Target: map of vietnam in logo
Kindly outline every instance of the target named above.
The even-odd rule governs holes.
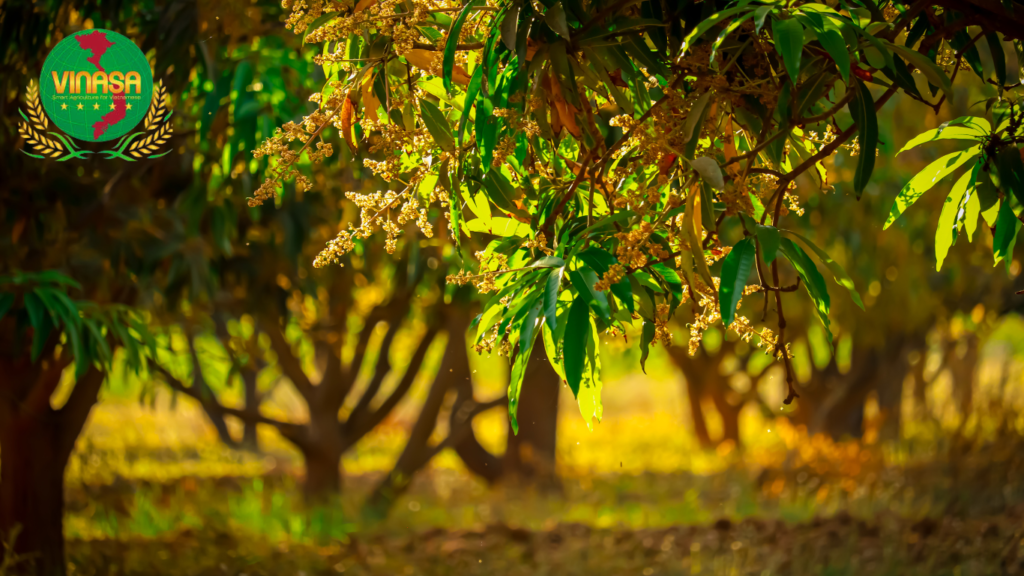
[[[136,127],[145,116],[153,96],[153,81],[151,68],[143,53],[131,40],[116,32],[100,29],[92,29],[78,32],[62,40],[46,58],[39,84],[40,99],[47,115],[63,131],[74,138],[90,142],[109,141],[123,136]]]

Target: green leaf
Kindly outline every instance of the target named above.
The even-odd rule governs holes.
[[[927,142],[944,139],[957,139],[981,141],[991,133],[991,126],[985,118],[970,116],[965,116],[944,123],[937,128],[923,132],[909,141],[897,154],[901,153]]]
[[[649,355],[649,348],[654,339],[656,332],[656,326],[654,322],[646,320],[643,321],[640,346],[641,346],[641,354],[640,363],[643,371],[646,375],[645,363]]]
[[[672,295],[677,304],[682,298],[682,280],[676,272],[665,263],[660,262],[650,265],[651,270],[657,273],[662,279]]]
[[[1002,87],[1006,85],[1007,77],[1007,72],[1006,59],[1002,44],[997,34],[993,32],[986,34],[985,39],[991,55],[994,69],[999,86]]]
[[[734,31],[745,23],[745,21],[756,14],[754,12],[750,12],[740,17],[733,19],[730,24],[722,29],[712,46],[710,61],[713,63],[718,50],[724,42]]]
[[[476,100],[481,88],[484,67],[478,65],[474,70],[473,74],[467,87],[466,97],[464,103],[464,111],[459,123],[458,132],[458,146],[461,148],[464,138],[465,131],[470,119],[470,112]]]
[[[442,73],[445,88],[450,94],[452,91],[452,77],[454,69],[457,46],[463,25],[476,6],[482,4],[484,0],[469,0],[458,15],[454,21],[448,35],[443,54]]]
[[[714,13],[700,22],[690,33],[686,35],[681,46],[680,56],[681,58],[694,43],[699,38],[710,29],[731,16],[750,10],[751,9],[745,5],[746,4]]]
[[[79,289],[83,288],[78,282],[59,271],[55,270],[45,270],[35,274],[36,280],[40,282],[50,282]]]
[[[569,277],[572,284],[577,290],[580,296],[591,305],[600,316],[607,321],[611,315],[610,309],[606,295],[594,287],[598,279],[594,270],[587,265],[576,270],[570,271]]]
[[[545,256],[536,260],[529,265],[529,267],[536,268],[558,268],[563,267],[565,263],[563,259],[555,256]]]
[[[796,18],[773,19],[772,30],[776,49],[782,59],[791,83],[795,85],[798,81],[801,67],[801,59],[804,42],[804,28]]]
[[[710,102],[712,95],[712,91],[708,90],[695,102],[688,113],[683,127],[684,143],[688,143],[695,139],[699,139],[700,131],[703,125],[704,114]]]
[[[94,320],[90,318],[83,318],[82,323],[83,327],[87,328],[97,348],[97,358],[103,366],[108,367],[112,359],[112,351],[107,341],[102,332],[100,325]]]
[[[46,314],[46,310],[41,299],[33,292],[25,293],[24,300],[24,304],[29,316],[30,324],[34,330],[38,330],[42,325],[43,319]]]
[[[817,257],[818,261],[827,267],[832,274],[834,281],[842,287],[846,288],[855,304],[864,311],[864,305],[853,280],[848,274],[829,254],[805,237],[792,231],[786,230],[782,230],[780,233],[795,240],[811,253]]]
[[[1021,223],[1014,214],[1008,199],[1004,198],[1001,203],[996,222],[993,243],[993,251],[996,265],[1001,260],[1006,259],[1008,266],[1012,260],[1012,253],[1015,242]]]
[[[767,16],[771,13],[774,8],[773,6],[760,6],[754,11],[755,27],[755,34],[760,36],[760,32],[764,25]]]
[[[858,94],[849,104],[850,111],[857,122],[860,147],[858,163],[854,178],[854,188],[859,199],[870,178],[874,168],[878,137],[878,126],[873,97],[864,82],[857,82]]]
[[[977,145],[962,151],[951,153],[940,158],[932,163],[912,178],[910,182],[902,189],[895,200],[883,229],[887,229],[901,216],[904,211],[916,202],[919,198],[939,181],[976,156],[982,149]]]
[[[432,102],[426,99],[421,99],[420,102],[422,117],[427,128],[434,140],[442,149],[448,152],[453,152],[456,148],[455,140],[452,135],[452,130],[448,121],[438,107]]]
[[[561,359],[559,356],[559,346],[564,338],[565,326],[566,322],[562,321],[557,330],[552,330],[550,326],[545,322],[542,326],[542,337],[547,357],[552,368],[558,375],[560,381],[566,382],[565,374]]]
[[[590,320],[589,303],[581,296],[577,296],[570,308],[563,343],[563,363],[566,380],[575,397],[578,397],[581,382],[583,378],[583,373],[588,344],[590,337]]]
[[[510,4],[508,11],[503,16],[500,26],[500,32],[502,40],[509,51],[515,52],[516,46],[517,29],[520,10],[522,6],[522,2],[514,2]]]
[[[717,232],[717,225],[714,206],[715,204],[714,194],[710,186],[706,183],[702,183],[700,187],[701,203],[702,227],[711,232]]]
[[[755,245],[753,239],[748,237],[739,241],[725,258],[722,265],[719,293],[719,301],[723,324],[727,327],[732,323],[745,286],[755,260]]]
[[[1012,145],[1002,147],[998,154],[997,159],[998,170],[1000,182],[1000,186],[1004,193],[1008,194],[1012,193],[1021,204],[1024,204],[1024,163],[1021,159],[1021,150]]]
[[[483,182],[489,198],[494,204],[509,214],[513,214],[528,218],[529,214],[515,205],[515,201],[520,196],[505,175],[499,170],[492,167],[488,171],[484,178]]]
[[[724,176],[720,166],[714,159],[704,156],[688,161],[691,166],[709,186],[717,190],[725,190]]]
[[[967,171],[957,180],[942,207],[936,230],[935,241],[936,263],[936,270],[940,271],[944,260],[951,246],[955,243],[957,231],[957,213],[973,175],[973,171]]]
[[[557,305],[561,283],[564,272],[564,267],[561,267],[552,269],[547,278],[545,285],[545,290],[543,302],[543,306],[544,316],[548,325],[549,325],[553,331],[557,329]]]
[[[783,254],[792,264],[803,281],[804,287],[814,303],[820,320],[824,326],[830,349],[834,354],[833,337],[830,328],[830,321],[829,317],[830,303],[829,295],[822,276],[806,253],[789,238],[782,238],[780,249]]]
[[[770,265],[776,257],[780,243],[780,233],[777,228],[769,226],[765,226],[758,224],[756,228],[756,233],[762,249],[762,256],[765,263]]]
[[[978,224],[979,217],[981,213],[981,205],[978,182],[978,178],[981,168],[981,163],[976,163],[972,171],[972,180],[967,189],[967,198],[963,205],[962,211],[963,215],[962,219],[958,216],[958,225],[961,221],[965,226],[968,236],[969,241],[973,241],[973,236]]]
[[[602,387],[601,372],[598,343],[599,337],[595,322],[591,318],[589,322],[589,336],[587,340],[585,361],[577,399],[578,405],[582,415],[587,424],[589,430],[593,430],[592,420],[596,418],[599,423],[602,418],[603,409],[601,401],[601,391]]]
[[[635,112],[633,104],[614,83],[608,74],[608,65],[600,55],[597,50],[589,47],[584,47],[583,51],[589,61],[592,65],[598,76],[617,105],[621,107],[627,114],[631,115]]]
[[[13,304],[15,298],[13,294],[9,293],[2,293],[0,296],[0,320],[2,320]]]
[[[823,28],[816,30],[819,41],[828,53],[835,63],[845,85],[849,86],[849,75],[851,67],[851,61],[849,51],[841,33],[834,29]]]
[[[510,218],[502,217],[495,217],[486,221],[479,219],[474,219],[465,224],[465,228],[472,232],[480,232],[503,237],[525,237],[529,236],[531,229],[529,225]]]
[[[570,40],[570,32],[567,23],[565,11],[560,2],[556,2],[548,8],[544,15],[544,19],[550,28],[565,40]]]
[[[31,359],[34,363],[39,357],[45,344],[46,340],[54,326],[50,314],[46,309],[41,298],[34,292],[29,292],[24,295],[24,303],[28,312],[31,326],[33,327],[33,339],[31,351]]]
[[[517,411],[522,388],[523,381],[532,352],[535,341],[535,328],[540,309],[539,302],[529,310],[523,321],[520,331],[520,340],[519,345],[510,375],[508,391],[510,423],[514,434],[518,433]]]
[[[584,250],[578,254],[579,258],[596,271],[599,276],[603,276],[609,269],[613,265],[618,263],[617,259],[605,250],[599,247],[594,246]],[[633,303],[632,288],[627,280],[623,279],[618,282],[611,285],[611,291],[618,299],[624,303],[631,313],[634,311]]]
[[[938,87],[943,90],[948,100],[953,101],[954,96],[950,79],[943,70],[923,54],[909,48],[888,42],[885,43],[892,49],[897,52],[909,62],[918,68],[931,84]]]

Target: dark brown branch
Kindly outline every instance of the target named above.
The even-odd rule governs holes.
[[[349,368],[350,378],[354,381],[358,376],[365,358],[370,339],[378,323],[382,321],[387,321],[395,326],[408,311],[408,290],[402,290],[396,292],[387,304],[375,307],[367,316],[363,327],[360,332],[351,364]]]
[[[324,341],[316,343],[320,352],[325,358],[324,372],[318,384],[325,405],[340,408],[352,387],[357,374],[352,372],[347,373],[344,369],[340,352],[342,346],[336,341],[332,343]]]
[[[313,403],[315,399],[315,391],[299,360],[294,354],[290,345],[286,339],[283,330],[276,318],[267,320],[263,323],[265,331],[269,334],[271,345],[278,358],[278,362],[285,375],[290,379],[297,390],[308,403]]]
[[[198,399],[207,413],[219,436],[227,445],[234,448],[238,446],[238,442],[233,439],[224,419],[222,410],[219,410],[220,406],[214,399],[213,392],[206,383],[195,346],[194,337],[189,337],[188,341],[189,351],[192,362],[192,374],[193,382],[191,387],[195,392]]]
[[[801,279],[798,276],[797,282],[793,285],[788,286],[784,287],[778,287],[767,285],[763,285],[758,288],[762,291],[783,292],[795,292],[799,288]]]
[[[483,412],[507,403],[507,397],[502,396],[486,402],[477,404],[471,409],[466,411],[466,416],[462,421],[462,425],[456,429],[451,431],[445,439],[430,449],[427,458],[429,460],[446,448],[453,446],[463,440],[472,429],[471,422],[473,418]]]
[[[752,158],[758,154],[773,142],[781,136],[788,135],[788,131],[780,130],[764,140],[748,152],[735,156],[724,163],[722,167],[727,166],[733,163]]]
[[[787,405],[791,404],[794,399],[799,397],[794,385],[794,373],[786,346],[785,335],[785,330],[787,325],[784,314],[781,291],[776,291],[775,295],[778,318],[778,323],[779,333],[777,338],[775,352],[777,357],[780,353],[783,358],[786,376],[787,390],[787,396],[783,402]],[[773,279],[776,285],[780,285],[778,267],[778,258],[772,264]]]
[[[69,397],[64,405],[58,412],[60,420],[60,432],[58,450],[62,459],[66,460],[70,455],[77,439],[93,407],[97,402],[100,389],[106,375],[104,371],[91,366],[84,376],[78,379]]]
[[[823,159],[830,156],[858,130],[858,125],[855,123],[837,135],[835,139],[780,179],[776,190],[766,204],[766,209],[761,219],[761,224],[765,223],[768,213],[767,207],[775,201],[776,207],[773,217],[773,225],[777,226],[781,210],[781,200],[783,191],[801,174]],[[875,103],[875,111],[879,110],[897,91],[897,87],[892,85]]]
[[[595,150],[588,150],[580,166],[579,171],[566,193],[545,224],[546,229],[555,221],[571,198],[582,181],[590,167],[590,162]]]
[[[358,438],[365,434],[382,422],[406,394],[414,382],[428,350],[438,331],[436,325],[432,325],[428,329],[410,360],[407,368],[400,382],[385,401],[372,414],[364,415],[353,413],[354,422],[345,426],[350,437]]]
[[[829,118],[838,112],[854,98],[857,92],[849,87],[848,88],[846,94],[834,105],[827,111],[817,115],[800,119],[796,123],[799,125],[803,125],[812,124]]]
[[[285,422],[266,417],[260,413],[251,413],[243,410],[227,407],[212,399],[206,400],[193,388],[186,386],[161,365],[151,359],[148,364],[150,370],[160,374],[169,387],[194,399],[204,406],[209,403],[216,404],[218,412],[232,416],[244,421],[274,426],[287,438],[293,441],[305,433],[305,425]]]
[[[400,319],[391,322],[385,335],[378,347],[379,351],[377,361],[372,378],[352,412],[353,418],[359,418],[361,414],[368,413],[372,403],[386,377],[391,372],[390,353],[391,347],[395,337],[401,326]],[[353,366],[353,372],[358,372],[358,367]]]

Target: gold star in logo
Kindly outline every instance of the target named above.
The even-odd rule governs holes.
[[[79,110],[83,110],[83,104],[79,103],[77,106],[78,111]]]
[[[131,110],[132,108],[131,104],[130,103],[126,104],[126,110]]]
[[[112,102],[110,105],[110,109],[113,110],[115,109],[115,104]]]
[[[64,110],[68,109],[67,108],[67,104],[66,103],[62,103],[61,105],[61,109]]]
[[[94,104],[94,110],[99,110],[100,107],[98,103]]]

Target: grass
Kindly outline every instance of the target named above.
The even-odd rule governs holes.
[[[156,401],[143,406],[122,389],[107,389],[71,459],[67,477],[69,561],[75,574],[257,575],[372,574],[756,574],[906,574],[939,575],[1010,574],[1023,571],[1024,427],[1018,388],[1010,387],[998,403],[986,391],[988,376],[981,370],[976,414],[962,419],[941,377],[931,391],[928,420],[908,419],[916,407],[907,402],[905,437],[900,443],[836,442],[806,434],[783,419],[768,421],[755,409],[742,413],[743,451],[728,444],[711,451],[701,450],[690,433],[681,387],[662,359],[653,357],[647,367],[653,378],[610,370],[604,422],[589,431],[567,393],[562,399],[558,441],[558,468],[563,490],[553,493],[512,486],[490,488],[468,474],[452,451],[441,453],[415,481],[384,523],[362,525],[357,512],[365,496],[396,459],[424,389],[415,389],[406,405],[343,458],[346,488],[338,501],[311,511],[299,500],[300,460],[293,448],[269,430],[261,430],[261,455],[225,449],[199,409],[157,390]],[[496,410],[477,421],[476,430],[485,446],[500,451],[506,432],[505,417]],[[502,393],[501,372],[487,367],[478,393],[482,398]],[[287,417],[296,403],[278,391],[273,407]],[[721,424],[710,418],[713,435]]]

